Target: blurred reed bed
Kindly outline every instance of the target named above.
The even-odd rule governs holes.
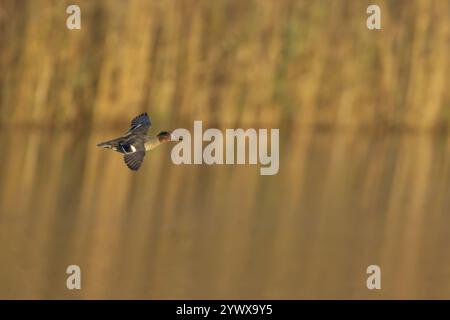
[[[200,119],[225,125],[250,125],[258,123],[276,126],[286,121],[294,124],[330,127],[362,127],[447,128],[450,123],[450,94],[448,88],[450,25],[450,0],[378,0],[382,10],[382,31],[371,31],[366,28],[366,7],[374,1],[338,0],[293,1],[219,0],[143,1],[78,0],[82,13],[82,31],[68,31],[65,26],[66,17],[65,8],[74,1],[47,0],[31,1],[0,0],[0,121],[4,124],[68,125],[73,124],[101,127],[128,122],[131,116],[143,110],[169,121],[180,119]]]

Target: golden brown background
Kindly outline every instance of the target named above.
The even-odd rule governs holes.
[[[449,73],[450,7],[449,0],[375,1],[340,0],[250,1],[224,0],[202,1],[100,1],[0,0],[0,298],[446,298],[450,298],[450,142],[447,135],[450,123]],[[96,148],[98,142],[124,133],[132,117],[145,110],[153,119],[153,132],[180,127],[191,129],[193,120],[203,120],[203,127],[280,128],[280,174],[260,177],[258,166],[174,166],[170,160],[170,146],[166,145],[149,153],[139,173],[129,172],[118,154]],[[82,291],[67,291],[65,268],[72,263],[82,267]],[[366,287],[366,267],[374,263],[382,268],[382,291],[369,291]],[[382,31],[366,29],[367,5],[379,4],[382,11]],[[67,30],[65,9],[70,3],[81,6],[81,30]]]

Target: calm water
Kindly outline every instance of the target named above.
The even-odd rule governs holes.
[[[280,170],[277,176],[259,176],[259,166],[174,166],[170,160],[171,145],[165,145],[148,155],[140,171],[136,174],[126,168],[119,154],[96,148],[96,143],[114,136],[121,131],[95,132],[86,136],[66,131],[1,129],[2,161],[0,173],[0,298],[323,298],[450,298],[450,144],[447,137],[422,134],[395,134],[375,136],[338,132],[285,132],[280,151]],[[382,291],[366,290],[366,267],[376,263],[382,267]],[[78,264],[82,271],[82,291],[66,290],[66,266]]]

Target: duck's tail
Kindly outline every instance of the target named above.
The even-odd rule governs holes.
[[[119,139],[115,139],[99,143],[98,145],[97,143],[97,147],[100,147],[112,149],[117,148],[119,145],[119,141],[120,143],[121,138],[117,138]]]

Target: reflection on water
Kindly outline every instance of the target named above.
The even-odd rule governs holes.
[[[280,170],[277,176],[259,176],[259,166],[175,166],[170,161],[170,145],[165,145],[148,155],[140,171],[136,174],[126,168],[120,155],[95,147],[96,143],[117,133],[97,132],[84,136],[78,133],[38,130],[1,129],[2,162],[0,169],[0,298],[328,298],[450,298],[450,239],[449,192],[450,170],[449,145],[447,138],[422,134],[395,134],[375,136],[338,132],[331,133],[293,132],[284,138],[280,148]],[[65,287],[66,279],[65,268],[75,263],[82,268],[82,291],[68,291]],[[377,292],[366,290],[366,267],[376,263],[382,267],[382,290]]]

